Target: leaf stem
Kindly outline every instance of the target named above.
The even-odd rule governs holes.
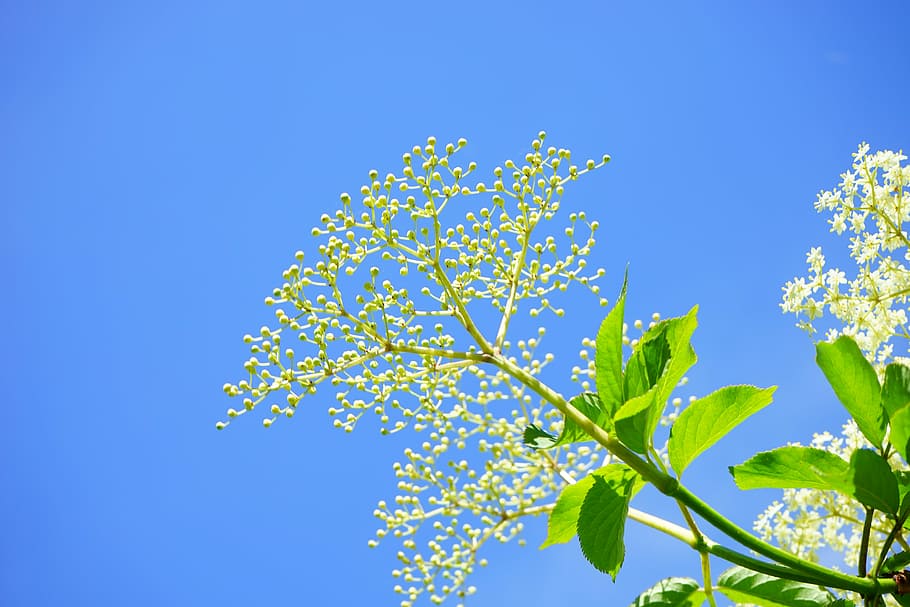
[[[872,577],[877,578],[887,557],[889,551],[895,539],[899,539],[900,532],[910,512],[910,508],[905,512],[900,514],[895,521],[893,526],[886,538],[882,546],[878,557],[873,568]]]
[[[855,591],[865,595],[875,595],[894,591],[896,583],[892,581],[856,577],[806,561],[752,535],[716,511],[686,488],[675,478],[664,473],[643,459],[583,414],[561,395],[515,364],[500,356],[493,356],[491,362],[502,370],[525,384],[544,399],[552,404],[565,416],[570,419],[595,440],[638,473],[662,493],[683,503],[720,531],[741,545],[788,567],[798,571],[813,583],[840,589]]]
[[[874,508],[868,507],[865,510],[865,520],[863,526],[860,549],[859,551],[858,574],[859,577],[865,577],[867,571],[868,551],[874,512]]]

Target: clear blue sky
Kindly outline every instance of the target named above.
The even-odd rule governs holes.
[[[391,465],[406,443],[367,431],[346,436],[329,428],[330,393],[308,402],[293,421],[265,430],[253,419],[214,431],[228,403],[220,386],[238,378],[247,351],[240,338],[272,317],[262,303],[296,249],[312,246],[309,229],[343,190],[355,191],[371,168],[395,169],[402,153],[432,134],[444,141],[464,136],[483,171],[522,153],[539,129],[581,158],[610,152],[614,162],[568,194],[603,225],[595,261],[608,269],[603,288],[615,294],[626,262],[632,266],[630,316],[675,315],[701,304],[691,391],[700,395],[727,383],[779,384],[775,405],[692,467],[694,488],[746,526],[775,493],[737,495],[725,467],[757,451],[837,428],[844,420],[813,364],[811,344],[777,308],[782,282],[804,271],[804,254],[813,243],[830,243],[824,220],[811,209],[816,191],[834,185],[860,140],[879,148],[908,148],[910,133],[907,115],[910,5],[898,2],[584,3],[488,3],[454,3],[0,2],[0,192],[5,406],[0,441],[0,603],[10,607],[56,605],[392,605],[393,545],[369,551],[375,501],[395,495]],[[630,523],[628,560],[616,584],[587,566],[574,543],[539,552],[543,519],[528,528],[529,546],[491,549],[489,568],[476,576],[476,606],[521,604],[627,605],[637,593],[665,575],[695,573],[694,556],[648,529]],[[571,363],[582,335],[599,320],[590,307],[570,312],[549,349]],[[670,512],[645,493],[639,507]]]

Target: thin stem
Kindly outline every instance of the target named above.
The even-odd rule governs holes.
[[[700,553],[706,553],[757,572],[764,573],[778,578],[814,584],[818,583],[815,578],[798,571],[780,565],[759,560],[721,545],[703,535],[699,540],[690,530],[645,512],[630,507],[628,514],[630,519],[664,533],[681,541]]]
[[[859,555],[858,572],[858,577],[865,577],[867,571],[868,551],[874,512],[874,508],[868,507],[865,510],[865,520],[863,526]]]
[[[483,352],[489,354],[493,352],[493,348],[479,330],[467,310],[460,296],[455,290],[447,276],[438,261],[434,261],[433,264],[435,275],[448,296],[450,301],[454,302],[457,311],[456,316],[468,332],[475,340]]]
[[[886,537],[872,571],[872,577],[877,578],[880,573],[891,547],[896,539],[900,542],[900,533],[907,518],[910,514],[910,509],[896,519],[892,528]]]
[[[717,607],[713,593],[713,585],[710,567],[710,559],[709,554],[702,552],[700,556],[701,560],[704,592],[710,606],[711,607]]]

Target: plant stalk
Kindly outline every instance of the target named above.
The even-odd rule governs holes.
[[[555,406],[566,417],[570,419],[601,445],[638,473],[662,493],[683,503],[720,531],[741,545],[777,562],[803,573],[811,583],[846,590],[851,590],[867,596],[893,592],[897,585],[893,581],[856,577],[806,561],[786,551],[761,540],[743,529],[716,511],[679,483],[677,479],[664,473],[646,461],[588,418],[563,397],[522,368],[501,356],[493,356],[491,362],[505,372],[524,383],[540,396]]]

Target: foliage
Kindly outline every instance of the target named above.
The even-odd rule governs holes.
[[[511,161],[495,169],[492,185],[464,183],[477,167],[453,164],[464,139],[437,152],[435,139],[405,155],[401,175],[371,173],[358,207],[346,193],[336,214],[324,216],[312,235],[322,239],[314,266],[291,264],[268,303],[276,308],[277,326],[246,337],[254,355],[244,364],[249,377],[224,389],[244,401],[218,427],[272,399],[264,425],[293,416],[301,399],[327,381],[335,388],[337,405],[329,410],[336,426],[350,432],[366,412],[374,412],[384,434],[410,428],[425,439],[395,466],[399,492],[393,506],[381,501],[375,513],[383,524],[371,546],[390,534],[401,542],[395,588],[407,607],[423,596],[436,603],[475,592],[466,582],[486,541],[520,539],[524,516],[550,513],[546,546],[578,538],[582,552],[594,567],[615,577],[623,564],[625,520],[636,520],[689,545],[699,555],[704,579],[669,578],[644,592],[633,605],[716,605],[715,593],[761,606],[874,604],[903,587],[890,568],[904,562],[896,553],[910,509],[910,475],[905,470],[910,431],[910,369],[897,360],[885,368],[891,349],[888,339],[904,321],[901,292],[899,264],[881,256],[907,240],[898,228],[906,217],[902,194],[907,175],[898,155],[882,153],[869,157],[862,146],[842,192],[820,194],[818,208],[838,208],[831,229],[842,230],[848,215],[854,230],[872,215],[881,231],[878,237],[859,231],[853,250],[864,265],[848,296],[839,295],[842,272],[821,272],[820,250],[810,252],[811,281],[796,279],[785,287],[785,310],[808,312],[807,329],[826,306],[848,326],[817,345],[817,362],[852,420],[848,443],[822,435],[809,447],[791,445],[760,454],[730,469],[739,488],[785,488],[785,499],[822,496],[811,508],[861,527],[855,549],[857,576],[819,565],[814,557],[823,540],[835,550],[848,546],[845,539],[819,535],[811,545],[794,531],[813,528],[786,515],[806,504],[775,504],[755,523],[759,538],[740,528],[688,490],[679,478],[692,461],[772,400],[775,387],[725,386],[680,410],[681,400],[671,396],[697,358],[690,341],[697,324],[697,306],[681,317],[654,320],[631,340],[624,317],[627,277],[615,303],[581,353],[585,366],[572,370],[582,392],[568,400],[539,379],[552,354],[537,355],[545,329],[517,340],[517,357],[509,336],[518,313],[564,315],[553,297],[577,284],[599,294],[595,281],[604,271],[585,272],[597,225],[578,212],[569,215],[562,248],[547,227],[557,216],[566,184],[609,161],[570,165],[571,152],[545,146],[541,132],[520,166]],[[647,482],[679,505],[686,527],[630,507],[637,492]],[[499,321],[489,327],[476,321],[478,305],[493,306]],[[712,555],[735,565],[715,579],[710,569]],[[713,542],[701,529],[708,522],[735,547]],[[444,221],[455,208],[464,214],[466,224]],[[433,527],[425,544],[417,545],[423,525]],[[281,340],[296,335],[302,355]],[[487,206],[467,206],[467,198],[489,199]],[[861,205],[845,209],[862,190]],[[669,425],[669,438],[662,443],[661,425]],[[575,242],[578,229],[587,228],[584,241]]]

